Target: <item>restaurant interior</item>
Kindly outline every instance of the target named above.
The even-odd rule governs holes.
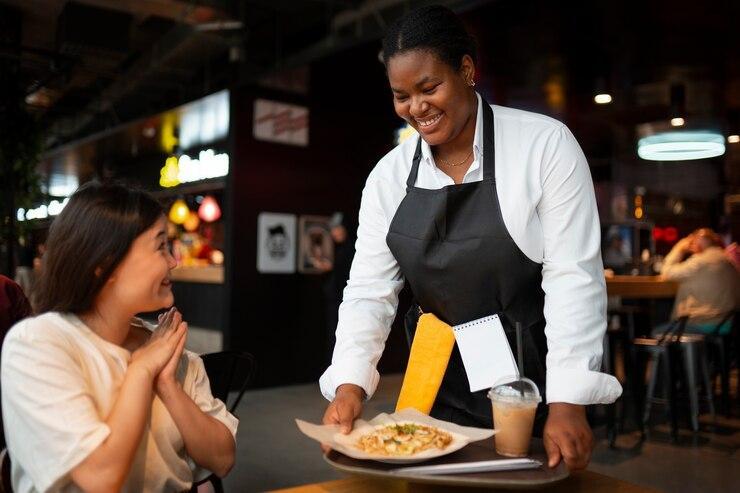
[[[596,442],[588,468],[543,491],[740,491],[740,305],[700,335],[685,333],[680,321],[665,332],[684,281],[668,276],[663,268],[678,242],[700,228],[709,228],[740,277],[740,69],[739,2],[720,0],[573,1],[519,0],[127,0],[0,0],[0,274],[16,280],[31,298],[50,227],[76,189],[89,181],[119,180],[152,193],[168,212],[167,234],[177,266],[170,273],[175,303],[189,325],[187,349],[202,355],[228,355],[228,366],[204,357],[212,389],[239,419],[235,465],[226,477],[200,486],[197,491],[477,491],[470,481],[434,484],[386,475],[380,478],[340,466],[296,426],[295,419],[320,424],[327,405],[317,383],[331,361],[338,305],[354,249],[362,190],[378,160],[414,132],[397,115],[380,55],[382,35],[394,20],[417,7],[438,3],[456,12],[475,39],[479,54],[474,88],[492,104],[544,114],[566,124],[588,160],[598,210],[607,301],[602,371],[618,378],[624,391],[616,402],[586,409]],[[394,410],[410,355],[403,317],[415,299],[408,285],[400,293],[398,310],[377,368],[381,375],[378,390],[364,405],[364,419]],[[331,236],[339,224],[346,230],[342,242]],[[155,312],[140,315],[155,322]]]

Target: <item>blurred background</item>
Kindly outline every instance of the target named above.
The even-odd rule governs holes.
[[[574,133],[588,158],[598,203],[606,268],[617,274],[658,274],[663,257],[679,239],[699,227],[712,227],[728,246],[740,236],[740,2],[725,0],[665,0],[633,1],[456,0],[429,2],[404,0],[0,0],[0,273],[21,279],[31,293],[49,226],[76,188],[89,180],[123,180],[153,192],[168,208],[173,252],[180,263],[173,273],[176,303],[192,326],[190,345],[202,353],[229,349],[250,351],[259,363],[252,384],[255,389],[315,382],[329,363],[335,313],[351,260],[360,196],[366,177],[377,161],[410,132],[393,112],[391,95],[379,56],[381,35],[391,21],[414,7],[436,2],[458,11],[480,47],[476,89],[491,103],[544,113],[564,122]],[[379,367],[384,375],[403,371],[409,351],[398,319]],[[411,296],[404,291],[398,313],[404,313]],[[652,306],[653,313],[668,315],[670,307]],[[738,441],[733,438],[731,456],[737,457]],[[345,237],[332,233],[341,224]]]

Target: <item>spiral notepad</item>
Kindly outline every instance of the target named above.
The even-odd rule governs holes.
[[[497,379],[510,375],[518,375],[517,365],[498,315],[493,315],[452,327],[468,378],[471,392],[490,388]]]

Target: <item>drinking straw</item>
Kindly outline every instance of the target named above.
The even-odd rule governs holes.
[[[522,330],[521,323],[517,321],[515,324],[516,337],[517,351],[517,362],[520,379],[524,377],[523,341],[522,334]],[[520,386],[520,393],[523,397],[523,386]]]

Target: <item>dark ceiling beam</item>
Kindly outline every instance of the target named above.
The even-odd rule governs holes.
[[[391,23],[401,14],[412,9],[427,5],[444,5],[459,13],[466,11],[494,0],[365,0],[357,8],[344,10],[333,16],[330,31],[326,37],[297,53],[278,61],[273,69],[282,69],[293,68],[371,40],[381,38],[387,26]],[[264,73],[245,77],[249,80],[261,77]]]
[[[229,16],[226,12],[211,5],[215,2],[203,2],[168,0],[75,0],[76,2],[96,7],[125,12],[139,17],[155,16],[186,24],[195,25],[201,23],[228,20]]]
[[[117,102],[143,84],[149,76],[156,74],[163,70],[177,70],[168,67],[168,63],[181,55],[187,40],[196,35],[198,39],[213,46],[215,51],[225,51],[229,45],[228,41],[216,35],[197,33],[192,26],[181,24],[175,26],[156,43],[130,67],[96,97],[83,109],[69,116],[54,122],[49,132],[50,140],[47,144],[47,148],[75,137],[80,132],[96,120],[96,116],[109,113]]]

